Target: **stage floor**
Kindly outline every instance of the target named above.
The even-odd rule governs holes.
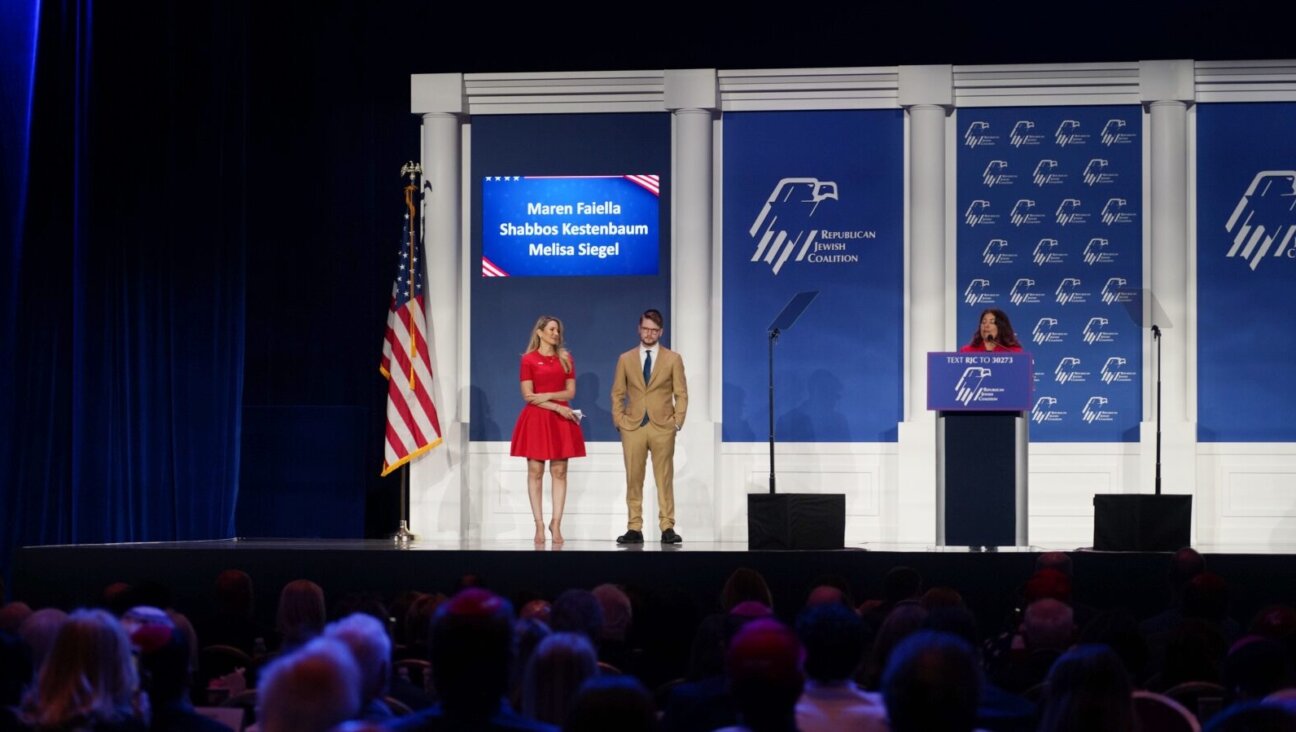
[[[538,547],[527,541],[415,541],[402,546],[388,540],[237,539],[205,541],[26,547],[17,552],[13,580],[14,596],[36,607],[73,607],[100,604],[105,586],[117,582],[163,585],[180,610],[209,607],[217,574],[226,569],[243,569],[254,578],[259,616],[272,619],[279,588],[293,579],[308,578],[323,586],[330,600],[354,593],[371,593],[389,599],[406,590],[453,593],[467,574],[507,597],[554,597],[568,588],[588,588],[609,581],[643,592],[684,592],[708,611],[716,605],[726,578],[738,567],[757,569],[769,581],[778,615],[791,620],[811,589],[830,577],[848,583],[856,600],[879,596],[882,576],[900,564],[918,570],[927,586],[949,586],[959,591],[986,627],[997,626],[1017,602],[1018,590],[1033,572],[1038,547],[1011,547],[988,551],[927,545],[863,544],[832,551],[748,551],[744,543],[692,541],[666,546],[657,541],[619,547],[611,537],[604,541],[570,540],[560,547]],[[1168,553],[1073,552],[1075,599],[1096,608],[1124,607],[1139,617],[1151,615],[1164,605]],[[1224,577],[1230,586],[1234,616],[1247,621],[1264,603],[1296,604],[1296,555],[1258,552],[1215,553],[1205,549],[1208,569]]]

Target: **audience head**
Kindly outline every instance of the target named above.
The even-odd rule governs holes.
[[[597,673],[597,657],[592,644],[584,634],[570,632],[556,632],[543,639],[528,662],[523,681],[522,710],[529,718],[560,726],[565,722],[576,694],[583,683]]]
[[[377,619],[365,613],[354,613],[325,627],[324,637],[338,642],[348,648],[354,660],[359,673],[362,702],[367,702],[382,696],[387,692],[391,667],[391,642],[383,624]]]
[[[432,622],[430,646],[434,683],[447,711],[470,713],[495,709],[506,692],[515,651],[512,608],[508,601],[484,589],[470,588],[462,591],[440,606]]]
[[[106,611],[81,609],[72,613],[60,629],[35,685],[29,694],[24,710],[25,720],[34,726],[56,728],[75,720],[104,721],[134,716],[133,696],[138,687],[138,676],[132,660],[130,642],[118,621]]]
[[[1182,607],[1184,616],[1198,618],[1217,623],[1227,618],[1229,599],[1229,592],[1227,584],[1221,576],[1208,572],[1203,572],[1191,578],[1183,589]]]
[[[223,570],[217,577],[215,586],[216,608],[217,612],[243,617],[249,617],[253,614],[254,600],[252,578],[244,571],[233,569]]]
[[[807,598],[806,605],[807,608],[828,604],[836,604],[845,607],[849,607],[847,596],[840,588],[828,585],[819,585],[812,590]]]
[[[1286,706],[1278,704],[1251,701],[1232,705],[1212,718],[1205,727],[1205,732],[1290,732],[1296,728],[1296,713]]]
[[[1162,680],[1166,685],[1190,681],[1218,682],[1220,677],[1220,666],[1228,650],[1228,646],[1220,629],[1215,624],[1196,618],[1185,618],[1165,636]]]
[[[1085,732],[1091,730],[1102,730],[1106,732],[1129,732],[1135,728],[1131,682],[1118,656],[1110,649],[1101,645],[1082,645],[1069,650],[1054,663],[1047,678],[1047,691],[1039,729],[1054,732]]]
[[[658,729],[656,712],[651,695],[635,677],[623,675],[596,676],[587,680],[575,697],[563,728],[564,732],[604,732],[609,729],[621,732],[653,732]]]
[[[922,593],[922,579],[917,570],[906,566],[897,566],[888,571],[883,577],[883,600],[886,605],[893,605],[908,600],[917,599]]]
[[[1065,552],[1059,551],[1049,551],[1040,554],[1036,559],[1035,568],[1037,571],[1043,569],[1052,569],[1060,572],[1068,577],[1073,577],[1073,564],[1071,556]]]
[[[0,609],[0,632],[17,633],[24,621],[33,614],[33,610],[25,603],[16,601],[3,605]]]
[[[1261,699],[1273,692],[1291,685],[1293,680],[1291,662],[1283,646],[1277,641],[1256,636],[1247,636],[1236,642],[1224,661],[1221,675],[1223,683],[1233,698],[1239,700],[1256,700]]]
[[[820,601],[825,601],[835,596],[831,591],[836,589],[838,601],[853,609],[856,605],[849,582],[843,575],[828,573],[817,576],[812,583],[813,589],[808,597],[807,604],[816,604]]]
[[[860,664],[866,641],[866,633],[862,619],[851,609],[840,603],[828,603],[810,606],[803,610],[797,621],[796,630],[806,654],[804,669],[807,676],[814,681],[824,683],[849,679]]]
[[[599,601],[592,592],[580,589],[571,589],[562,593],[553,604],[549,624],[553,632],[570,632],[581,633],[592,641],[599,637],[603,626],[603,616]]]
[[[1195,550],[1189,547],[1179,549],[1172,555],[1168,571],[1168,575],[1171,586],[1177,591],[1183,587],[1194,577],[1205,572],[1205,561],[1203,556]]]
[[[1085,625],[1077,639],[1077,643],[1097,643],[1107,645],[1120,657],[1132,679],[1143,678],[1149,659],[1150,653],[1147,641],[1139,629],[1139,621],[1127,610],[1119,609],[1100,613]]]
[[[282,636],[284,649],[290,650],[302,645],[319,634],[324,628],[326,617],[326,610],[324,594],[320,586],[309,580],[299,579],[285,585],[280,595],[277,617],[277,629]]]
[[[1075,633],[1073,610],[1065,603],[1051,599],[1041,599],[1030,604],[1026,609],[1023,620],[1023,636],[1027,647],[1032,650],[1051,650],[1062,651],[1069,647],[1074,639]]]
[[[624,591],[616,585],[610,584],[603,584],[594,588],[593,593],[599,604],[602,612],[603,623],[599,638],[614,641],[624,641],[632,623],[633,617],[631,601]]]
[[[945,633],[922,631],[911,635],[895,648],[886,666],[882,682],[882,691],[892,732],[965,732],[973,729],[982,682],[980,669],[972,647],[960,638]]]
[[[68,613],[55,608],[45,608],[35,612],[20,626],[18,634],[31,650],[33,669],[39,669],[48,655],[59,631],[68,618]]]
[[[160,643],[151,635],[147,650],[141,647],[139,658],[142,685],[149,694],[150,701],[153,705],[183,699],[189,688],[191,675],[189,642],[182,630],[173,626],[166,628]]]
[[[940,608],[953,607],[964,607],[965,603],[960,593],[951,587],[940,586],[931,588],[922,595],[920,603],[926,610],[933,611]]]
[[[742,627],[733,638],[727,651],[725,664],[729,690],[739,713],[740,720],[750,728],[778,727],[794,717],[795,707],[804,687],[803,652],[795,633],[776,620],[764,618],[751,621]]]
[[[967,607],[959,606],[938,607],[930,611],[922,625],[923,630],[942,632],[962,639],[976,650],[979,643],[979,634],[975,617]]]
[[[406,612],[404,619],[407,637],[407,643],[411,648],[429,649],[431,623],[437,611],[448,599],[442,594],[421,594],[413,600]]]
[[[883,621],[874,639],[865,678],[865,685],[871,689],[878,688],[883,672],[894,649],[908,636],[921,629],[928,615],[928,611],[915,601],[907,601],[895,606]]]
[[[325,732],[355,716],[361,708],[360,673],[350,653],[344,645],[326,638],[316,638],[300,648],[279,658],[263,670],[258,687],[258,722],[261,732]]]
[[[1028,604],[1043,599],[1051,599],[1070,604],[1072,591],[1071,578],[1056,569],[1046,568],[1036,571],[1027,582],[1023,589],[1023,597]]]
[[[721,605],[724,612],[728,613],[736,606],[747,601],[756,601],[768,608],[773,608],[773,600],[771,591],[763,576],[755,570],[748,568],[742,567],[735,570],[727,579],[721,593]]]

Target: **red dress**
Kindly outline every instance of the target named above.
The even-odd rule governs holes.
[[[512,436],[511,456],[544,461],[586,456],[586,451],[582,433],[578,424],[561,416],[557,412],[527,403],[517,420]],[[534,393],[549,393],[565,391],[567,379],[575,377],[574,361],[568,356],[573,371],[569,374],[565,372],[559,358],[542,356],[537,350],[522,356],[519,381],[531,380]],[[568,402],[553,400],[554,404],[568,406]]]

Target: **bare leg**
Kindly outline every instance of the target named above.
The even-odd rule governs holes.
[[[561,524],[564,508],[567,489],[567,472],[568,460],[550,460],[550,472],[552,480],[552,519],[549,526],[554,545],[562,545],[564,541],[561,531]]]
[[[534,543],[541,545],[545,543],[544,525],[542,507],[542,488],[544,472],[544,461],[528,459],[527,463],[528,473],[527,478],[528,496],[535,524],[535,534]]]

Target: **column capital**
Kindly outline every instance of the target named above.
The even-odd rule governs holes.
[[[925,105],[948,107],[952,107],[954,103],[954,91],[951,65],[917,65],[907,66],[901,65],[899,69],[898,84],[899,102],[902,107]]]
[[[444,113],[460,115],[466,114],[468,108],[462,74],[454,73],[440,74],[411,74],[411,114]]]
[[[1139,61],[1139,70],[1140,100],[1146,104],[1162,101],[1177,101],[1191,104],[1195,99],[1195,70],[1193,60],[1165,60]]]
[[[694,109],[719,110],[719,98],[716,68],[703,69],[681,69],[665,71],[665,107],[669,110]]]

